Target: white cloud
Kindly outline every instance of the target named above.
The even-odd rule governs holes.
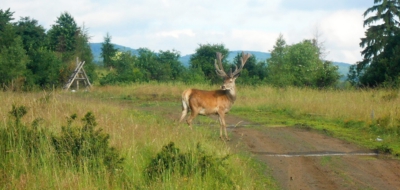
[[[168,31],[164,31],[156,33],[156,36],[159,37],[166,37],[181,38],[179,37],[183,35],[193,37],[195,36],[195,34],[192,30],[188,29],[184,29],[186,30],[178,30]]]
[[[362,11],[358,10],[343,10],[334,12],[323,20],[321,24],[322,31],[325,36],[325,44],[330,54],[328,58],[332,60],[339,61],[345,61],[350,63],[354,63],[361,60],[361,56],[360,53],[361,49],[359,46],[360,38],[364,36],[363,20]]]

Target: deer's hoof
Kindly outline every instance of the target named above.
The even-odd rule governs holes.
[[[230,139],[229,138],[225,138],[220,136],[220,139],[224,141],[230,141]]]

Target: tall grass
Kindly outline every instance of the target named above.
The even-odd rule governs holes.
[[[237,103],[232,111],[235,114],[241,115],[258,122],[270,124],[288,124],[292,125],[299,124],[303,125],[306,124],[335,136],[367,147],[400,156],[400,115],[399,111],[400,99],[398,90],[382,89],[346,90],[320,90],[305,88],[296,88],[292,87],[284,88],[275,88],[267,86],[259,87],[241,87],[239,90],[239,97]]]
[[[367,122],[381,118],[390,117],[393,122],[400,116],[400,99],[398,90],[373,89],[359,90],[320,90],[308,88],[298,88],[294,87],[280,88],[276,88],[269,86],[238,86],[237,99],[233,108],[243,108],[255,110],[265,107],[271,107],[275,109],[291,109],[303,114],[320,115],[332,119],[362,120]],[[182,91],[187,88],[195,88],[213,90],[219,87],[215,85],[213,86],[201,84],[190,86],[178,83],[173,83],[166,84],[154,83],[152,84],[136,84],[125,87],[110,86],[97,89],[98,94],[112,94],[111,96],[115,98],[128,97],[143,98],[174,101],[179,104]]]
[[[109,87],[95,88],[90,92],[83,92],[75,93],[58,91],[22,93],[0,92],[0,119],[1,143],[0,188],[5,189],[140,189],[253,189],[277,188],[272,179],[263,175],[255,166],[261,166],[242,154],[233,154],[229,147],[218,139],[215,134],[206,129],[190,130],[186,125],[178,125],[173,119],[169,119],[150,111],[135,108],[139,106],[158,105],[167,109],[172,105],[179,110],[179,103],[169,103],[179,99],[181,87],[173,85],[168,86],[152,84],[119,87]],[[152,162],[165,146],[172,142],[185,155],[193,155],[188,157],[194,168],[202,166],[195,163],[209,163],[214,169],[204,168],[211,172],[204,173],[205,169],[193,169],[194,173],[187,173],[183,175],[175,169],[162,173],[162,178],[149,181],[145,174]],[[90,157],[96,149],[83,149],[75,158],[68,153],[71,142],[75,143],[74,138],[84,142],[80,146],[90,143],[95,147],[102,146],[95,143],[107,144],[107,137],[103,133],[109,135],[110,145],[124,158],[121,169],[115,168],[116,172],[96,168],[102,161],[93,163],[94,158]],[[27,144],[19,140],[16,147],[15,141],[8,137],[24,131],[33,131],[37,129],[43,132],[39,134],[41,138],[36,148],[40,151],[30,155],[29,151],[22,151]],[[16,120],[10,113],[13,107],[26,107],[26,114],[16,124]],[[90,117],[95,115],[96,130],[83,131]],[[78,160],[76,165],[63,158]],[[59,144],[65,141],[66,145],[54,146],[54,142]],[[199,153],[197,148],[200,143],[202,153]],[[61,147],[67,147],[65,152],[61,151]],[[72,120],[74,114],[78,119]],[[80,158],[89,155],[88,159]],[[222,158],[226,158],[223,162],[219,162]],[[20,129],[14,130],[18,125]],[[199,159],[208,161],[195,161]],[[25,139],[30,139],[28,134]],[[73,128],[69,129],[70,123]]]
[[[400,117],[399,108],[400,102],[399,91],[394,89],[360,89],[342,90],[328,89],[322,90],[306,88],[286,87],[288,88],[277,88],[269,86],[242,86],[238,85],[237,100],[230,113],[235,114],[248,120],[273,125],[281,124],[286,125],[305,124],[324,131],[331,135],[348,140],[373,149],[381,149],[385,152],[391,153],[395,155],[400,155]],[[149,99],[153,101],[174,103],[175,109],[179,109],[180,99],[180,95],[183,90],[187,88],[212,89],[218,89],[218,86],[203,85],[191,86],[180,84],[165,84],[153,83],[155,84],[132,85],[128,87],[107,87],[101,89],[102,94],[119,91],[115,96],[124,97],[128,99],[144,100]],[[384,141],[375,141],[380,138]],[[179,111],[175,110],[179,116]],[[202,118],[195,118],[198,120]]]
[[[399,118],[400,113],[398,113],[400,100],[398,90],[385,90],[381,89],[377,90],[373,89],[363,90],[319,90],[307,88],[298,88],[290,87],[283,89],[266,86],[260,87],[241,87],[239,91],[240,97],[236,105],[240,107],[256,108],[266,106],[275,107],[276,109],[289,108],[304,113],[322,115],[327,118],[344,119],[370,121],[375,119],[389,116],[393,118]]]
[[[273,189],[277,188],[271,176],[265,175],[266,168],[252,159],[247,154],[234,153],[228,145],[219,140],[217,130],[201,127],[191,130],[185,125],[176,122],[180,115],[180,95],[183,90],[190,87],[202,89],[217,89],[217,86],[201,85],[189,86],[178,83],[163,84],[155,83],[115,86],[95,87],[89,92],[79,92],[75,93],[62,91],[21,93],[11,92],[0,92],[0,139],[1,143],[0,188],[5,189],[167,189]],[[400,151],[398,106],[400,101],[396,90],[318,90],[303,88],[290,88],[280,89],[267,86],[252,87],[248,86],[238,86],[238,98],[230,113],[252,121],[273,125],[285,120],[302,123],[310,123],[316,127],[322,126],[334,131],[336,135],[347,133],[354,142],[368,141],[381,148],[395,154]],[[76,114],[77,118],[72,125],[78,128],[73,134],[78,133],[85,122],[80,120],[86,117],[88,112],[95,116],[97,127],[88,134],[101,130],[100,134],[108,134],[110,146],[123,158],[122,167],[114,173],[107,170],[94,170],[93,165],[85,161],[78,164],[79,170],[60,164],[60,159],[51,137],[60,140],[64,132],[62,126],[66,127],[72,115]],[[22,106],[26,108],[26,114],[18,120],[12,114],[13,105],[16,109]],[[171,150],[180,150],[169,154],[163,152],[172,141],[174,146]],[[193,165],[172,164],[176,169],[166,169],[169,164],[178,161]],[[149,181],[148,171],[162,171]],[[25,140],[9,140],[17,136],[25,133]],[[102,135],[90,137],[98,138],[100,143],[108,140]],[[24,142],[28,138],[37,135],[39,140]],[[383,142],[375,142],[376,135],[382,135]],[[166,165],[158,165],[156,160],[165,159]],[[275,120],[264,121],[274,117],[280,118]],[[205,167],[204,163],[214,168]],[[180,159],[171,159],[175,156]],[[210,172],[204,173],[205,169]]]

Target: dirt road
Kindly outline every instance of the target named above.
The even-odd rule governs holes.
[[[352,144],[328,136],[306,128],[288,127],[257,127],[257,129],[250,127],[241,127],[239,126],[229,128],[233,137],[229,143],[235,147],[241,147],[250,152],[258,159],[266,163],[271,170],[274,177],[277,181],[282,189],[293,189],[302,190],[314,189],[318,190],[323,189],[372,189],[393,190],[400,189],[400,163],[398,160],[390,159],[386,156],[378,155],[370,150],[364,149]],[[227,123],[237,123],[241,119],[231,116],[227,118]],[[245,125],[251,125],[251,123],[245,122],[241,122]]]

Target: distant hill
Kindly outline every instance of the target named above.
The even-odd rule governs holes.
[[[90,43],[90,47],[93,55],[94,57],[94,61],[98,63],[102,62],[101,55],[101,44],[103,43]],[[257,51],[245,51],[247,52],[254,55],[257,59],[261,61],[265,60],[270,57],[270,53],[261,52]],[[138,51],[135,49],[115,44],[114,43],[114,47],[120,51],[129,51],[134,55],[138,55]],[[193,54],[188,54],[190,55],[181,56],[179,60],[184,66],[189,66],[190,58]],[[230,51],[227,59],[228,59],[229,62],[233,62],[235,56],[239,53],[241,53],[241,51]]]
[[[257,51],[246,51],[244,52],[249,53],[255,56],[258,61],[263,61],[271,57],[270,54],[270,53],[261,52]],[[180,60],[183,65],[188,67],[189,66],[190,58],[193,55],[191,54],[180,57]],[[243,51],[229,51],[229,54],[227,58],[228,62],[232,63],[235,57],[239,52],[239,54]]]
[[[90,43],[90,48],[91,48],[94,59],[95,62],[100,63],[101,61],[101,43]],[[347,78],[347,74],[349,70],[349,68],[351,64],[340,62],[333,62],[333,64],[339,67],[338,71],[342,76],[341,80],[345,80]],[[270,53],[255,51],[245,51],[255,56],[258,61],[263,61],[271,57]],[[129,51],[134,55],[138,55],[138,51],[135,49],[115,44],[114,45],[115,48],[121,51]],[[183,65],[187,67],[189,66],[190,58],[193,54],[188,54],[190,55],[181,56],[179,60]],[[233,62],[234,58],[237,54],[243,52],[241,51],[230,51],[228,56],[227,58],[228,62]]]
[[[340,62],[333,62],[334,65],[338,66],[338,69],[339,73],[343,76],[340,79],[343,81],[347,79],[347,75],[349,71],[349,69],[351,65],[351,64]]]
[[[89,43],[91,50],[94,57],[94,60],[96,63],[100,63],[102,61],[101,54],[101,49],[102,43]],[[120,51],[127,52],[125,51],[129,51],[134,55],[138,55],[138,51],[135,49],[134,49],[127,47],[115,44],[114,43],[114,47]]]

